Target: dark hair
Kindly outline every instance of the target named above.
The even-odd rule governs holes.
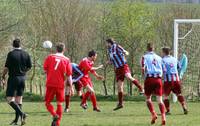
[[[113,38],[108,38],[106,41],[106,42],[111,44],[112,45],[113,45],[115,41],[114,40]]]
[[[19,48],[20,46],[20,39],[16,38],[18,39],[13,40],[13,47],[15,48]]]
[[[163,53],[167,55],[169,55],[171,50],[169,47],[163,47],[162,50]]]
[[[92,50],[88,52],[88,57],[91,57],[96,55],[97,54],[96,51]]]
[[[151,42],[147,43],[147,50],[149,51],[153,51],[154,47],[153,43],[149,43]]]
[[[56,49],[58,53],[59,53],[63,52],[65,48],[65,44],[63,43],[59,43],[56,45]]]

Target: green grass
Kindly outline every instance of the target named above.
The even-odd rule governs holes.
[[[116,103],[114,102],[99,102],[100,107],[103,111],[100,113],[93,112],[92,109],[90,102],[89,104],[89,108],[87,111],[83,111],[80,107],[78,102],[72,102],[71,107],[71,112],[69,113],[65,113],[62,121],[61,126],[149,126],[150,119],[150,115],[148,111],[144,102],[126,102],[125,105],[124,109],[114,112],[112,110]],[[172,115],[168,116],[167,117],[167,125],[170,126],[199,126],[200,124],[200,108],[199,110],[200,103],[188,103],[189,109],[190,110],[189,115],[183,115],[182,111],[179,105],[180,104],[173,104],[171,105],[172,109]],[[26,126],[50,126],[51,118],[50,114],[48,113],[47,112],[45,108],[43,103],[35,103],[27,102],[25,103],[24,104],[24,109],[29,115]],[[0,103],[0,126],[8,126],[9,122],[14,118],[14,115],[12,110],[7,104],[3,102],[4,103]],[[158,120],[158,121],[155,126],[159,126],[160,124],[160,116]],[[158,108],[156,104],[156,109],[158,113]]]

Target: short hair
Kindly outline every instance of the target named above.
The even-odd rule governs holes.
[[[65,48],[65,44],[63,43],[58,43],[56,46],[57,53],[58,52],[60,53],[63,52]]]
[[[88,52],[88,57],[91,57],[96,55],[98,53],[96,51],[92,50]]]
[[[114,40],[113,38],[108,38],[106,41],[106,42],[111,44],[112,45],[113,45],[115,41]]]
[[[163,47],[162,50],[163,53],[167,55],[169,55],[171,50],[170,47]]]
[[[12,44],[14,48],[19,48],[20,46],[20,39],[16,38],[18,39],[14,39],[13,42],[13,44]]]
[[[149,51],[153,51],[154,49],[154,44],[150,42],[148,43],[147,44],[147,50]]]

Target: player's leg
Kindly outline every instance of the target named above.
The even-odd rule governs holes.
[[[138,88],[141,93],[144,93],[143,87],[141,85],[138,80],[132,77],[131,73],[126,73],[125,75],[127,79],[129,79],[132,83],[133,84]]]
[[[57,115],[54,109],[54,107],[51,103],[52,99],[53,100],[56,93],[55,90],[55,88],[50,87],[46,87],[45,100],[45,104],[46,108],[50,114],[54,117]]]
[[[176,82],[174,85],[174,87],[172,91],[177,95],[178,99],[178,100],[180,103],[183,109],[184,113],[184,114],[188,114],[188,111],[185,99],[182,94],[181,87],[181,83],[180,82]]]
[[[22,111],[17,103],[16,103],[15,99],[14,95],[15,97],[15,93],[17,90],[17,86],[15,86],[19,84],[19,81],[17,77],[11,77],[13,78],[9,77],[8,82],[8,84],[6,92],[7,100],[9,105],[15,110],[16,114],[17,115],[18,115],[22,117],[25,115]],[[15,120],[12,122],[13,124],[16,123],[18,122],[14,122]],[[13,84],[14,83],[16,84]]]
[[[64,111],[67,112],[69,112],[70,104],[70,96],[71,98],[70,93],[70,88],[71,87],[67,86],[65,92],[65,107]]]
[[[172,87],[172,83],[166,82],[165,81],[163,88],[164,99],[164,103],[166,110],[166,114],[170,114],[170,103],[169,98],[168,98],[171,92],[172,88],[171,85]]]
[[[147,94],[149,95],[146,94],[146,104],[151,114],[152,120],[151,119],[151,124],[154,124],[157,118],[157,114],[156,114],[153,103],[151,99],[151,95]]]
[[[124,92],[123,89],[124,81],[120,80],[117,81],[118,91],[118,102],[117,107],[113,109],[115,111],[120,109],[123,108],[123,96],[124,98],[123,93]]]
[[[157,100],[159,107],[161,115],[162,123],[162,124],[160,125],[165,126],[166,120],[165,109],[165,105],[164,105],[162,97],[163,93],[163,87],[162,80],[160,79],[155,79],[154,83],[157,85],[155,85],[156,89],[155,87],[155,93],[157,97]]]
[[[63,89],[58,89],[60,88],[56,89],[56,93],[57,107],[56,114],[58,115],[58,119],[56,123],[57,125],[55,126],[60,126],[60,122],[62,118],[63,111],[62,106],[63,101],[64,103],[64,96],[65,90]]]
[[[154,124],[157,118],[157,115],[155,111],[153,103],[151,99],[152,94],[154,91],[154,86],[153,79],[155,78],[146,78],[145,82],[144,83],[144,87],[146,99],[146,104],[151,114],[152,120],[151,119],[151,124]]]

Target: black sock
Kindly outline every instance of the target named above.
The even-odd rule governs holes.
[[[19,116],[20,116],[16,111],[15,116],[16,114],[14,122],[18,122]],[[22,111],[22,104],[18,104],[19,107]]]
[[[10,101],[10,105],[16,112],[18,114],[21,116],[24,114],[21,110],[19,106],[19,105],[12,101],[11,103]]]

